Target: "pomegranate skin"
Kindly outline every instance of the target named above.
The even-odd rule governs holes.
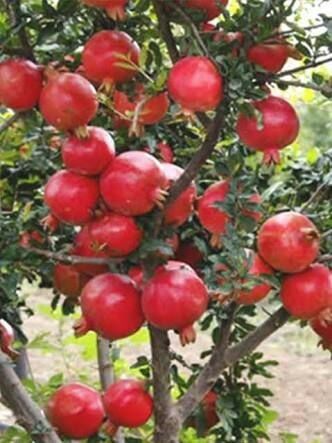
[[[310,325],[311,327],[318,336],[321,337],[321,343],[324,349],[328,349],[332,350],[332,323],[324,321],[319,317],[319,316],[310,321]]]
[[[82,61],[87,77],[94,81],[102,83],[121,83],[129,81],[137,74],[137,70],[133,67],[122,67],[116,65],[127,63],[124,57],[126,57],[137,66],[139,61],[140,50],[136,42],[127,34],[123,32],[105,30],[97,33],[92,36],[85,45],[82,56]]]
[[[282,283],[280,296],[285,309],[293,316],[305,320],[309,320],[315,317],[324,310],[332,306],[332,279],[330,271],[326,266],[319,264],[314,264],[304,271],[293,275],[285,276]]]
[[[219,422],[219,418],[217,414],[217,405],[218,395],[213,391],[209,391],[203,398],[201,404],[201,406],[203,414],[205,429],[208,430],[214,426]]]
[[[131,428],[135,428],[143,425],[151,418],[153,411],[153,400],[149,393],[145,390],[143,382],[136,380],[124,379],[117,381],[110,386],[105,393],[104,398],[104,404],[106,413],[111,423],[116,426],[121,426]]]
[[[199,199],[198,204],[198,216],[199,220],[203,227],[213,234],[222,234],[225,232],[227,223],[230,221],[230,217],[223,210],[216,207],[215,204],[218,202],[223,202],[225,199],[229,191],[229,185],[228,181],[224,180],[213,184],[204,192],[203,196]]]
[[[298,117],[294,108],[286,101],[278,97],[270,96],[262,100],[253,102],[254,108],[261,113],[262,119],[262,127],[260,127],[259,120],[255,117],[251,117],[244,114],[240,114],[237,122],[236,129],[238,135],[241,141],[250,149],[264,152],[264,163],[275,162],[279,162],[280,158],[279,151],[291,144],[298,136],[300,125]]]
[[[25,111],[34,107],[38,102],[42,88],[42,74],[40,68],[29,60],[21,59],[9,59],[0,63],[0,101],[3,105],[16,111]]]
[[[76,225],[84,224],[90,220],[98,201],[99,195],[98,183],[93,179],[78,175],[72,172],[64,170],[60,170],[53,175],[48,181],[45,188],[44,197],[45,202],[55,216],[61,221],[65,223]]]
[[[89,281],[90,277],[86,275],[79,273],[76,268],[72,265],[67,265],[58,263],[54,266],[53,273],[53,280],[54,288],[64,295],[68,297],[74,298],[78,298],[85,284]]]
[[[75,244],[73,250],[70,252],[74,255],[90,258],[108,258],[108,254],[104,247],[94,242],[91,236],[90,231],[86,224],[76,236],[74,242]],[[108,272],[108,265],[92,264],[81,264],[83,263],[74,265],[75,269],[80,272],[86,274],[90,276],[95,276],[104,273]]]
[[[182,107],[184,111],[195,112],[203,112],[215,109],[221,101],[223,97],[223,80],[216,67],[207,57],[201,56],[188,56],[177,62],[170,71],[168,79],[168,90],[171,97]]]
[[[73,130],[81,126],[85,126],[93,119],[97,112],[98,108],[98,104],[96,91],[90,82],[78,74],[68,73],[62,73],[51,78],[42,90],[39,102],[39,107],[42,114],[46,121],[51,125],[60,130],[65,131]]]
[[[176,252],[176,254],[175,259],[178,261],[183,262],[187,264],[196,270],[197,267],[199,267],[204,258],[203,254],[198,248],[195,244],[189,241],[183,241],[185,242],[181,242]]]
[[[120,257],[127,256],[138,248],[142,239],[142,233],[135,221],[134,218],[113,213],[109,213],[85,226],[89,231],[92,241],[95,245],[99,245],[110,257]]]
[[[265,298],[271,290],[271,286],[267,283],[258,283],[255,287],[250,290],[242,290],[238,295],[236,300],[238,304],[249,305],[254,304]],[[248,272],[251,275],[256,276],[260,276],[265,274],[270,275],[274,273],[273,269],[261,259],[261,257],[257,254],[253,253],[253,251],[249,251],[249,254],[253,254],[252,263]]]
[[[143,311],[148,322],[160,329],[174,329],[180,331],[191,325],[200,318],[207,308],[208,300],[208,292],[203,282],[191,267],[184,263],[172,261],[166,265],[159,267],[152,278],[146,284],[143,290],[142,301]]]
[[[248,50],[247,55],[248,60],[253,63],[261,67],[268,72],[272,73],[276,73],[280,71],[286,63],[289,56],[289,47],[285,44],[262,43],[253,46]]]
[[[167,180],[159,162],[154,157],[147,153],[139,151],[129,151],[117,156],[101,177],[100,184],[100,191],[105,202],[110,209],[120,214],[133,216],[140,215],[150,212],[161,197],[161,191],[167,187]]]
[[[118,274],[106,273],[95,277],[88,282],[81,293],[81,307],[84,318],[92,330],[108,340],[115,340],[127,337],[133,334],[140,329],[144,322],[144,317],[141,306],[140,295],[135,283],[129,277]]]
[[[217,6],[217,2],[214,0],[187,0],[185,4],[188,8],[191,8],[198,9],[206,13],[206,17],[208,20],[212,20],[214,18],[218,17],[222,12],[222,10]],[[221,0],[221,5],[222,3],[225,7],[227,5],[228,1],[229,0]]]
[[[276,215],[267,220],[259,230],[257,242],[259,253],[266,262],[275,269],[287,273],[296,273],[305,270],[317,258],[319,251],[319,234],[314,224],[304,215],[293,212],[284,212]]]
[[[167,206],[166,210],[164,212],[164,222],[167,224],[171,224],[175,226],[180,226],[188,220],[193,211],[194,207],[194,202],[197,196],[196,191],[196,187],[193,181],[185,191],[184,190],[181,194],[174,202]],[[161,163],[161,166],[165,174],[170,186],[183,174],[184,170],[180,167],[171,163]]]
[[[72,439],[85,439],[97,433],[104,419],[104,409],[101,397],[99,393],[93,389],[80,383],[72,383],[63,386],[56,391],[50,399],[47,405],[46,413],[53,427],[55,427],[60,434]]]
[[[102,128],[94,127],[89,127],[88,130],[89,134],[87,138],[79,138],[73,135],[68,138],[65,141],[62,147],[62,159],[67,169],[82,175],[97,175],[104,171],[114,158],[115,156],[115,148],[113,139],[109,133]]]

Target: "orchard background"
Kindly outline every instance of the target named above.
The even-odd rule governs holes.
[[[90,78],[98,92],[99,109],[91,124],[111,131],[117,154],[130,150],[148,151],[159,160],[172,161],[186,170],[182,178],[171,186],[166,202],[135,218],[144,235],[138,248],[123,260],[102,256],[110,271],[127,275],[137,265],[144,268],[145,278],[150,279],[158,266],[170,259],[186,260],[172,249],[167,240],[176,234],[181,244],[194,244],[202,257],[193,265],[209,290],[210,300],[208,308],[196,324],[197,342],[181,349],[178,334],[145,325],[133,335],[111,343],[91,332],[80,338],[74,338],[71,326],[80,316],[79,296],[64,296],[53,284],[53,269],[56,263],[76,264],[81,260],[70,251],[79,228],[62,222],[53,233],[40,223],[50,212],[44,202],[44,187],[50,176],[63,167],[61,145],[68,134],[48,124],[37,107],[17,112],[5,106],[0,107],[0,184],[1,196],[0,317],[14,328],[23,381],[19,382],[5,353],[0,354],[0,389],[4,404],[16,414],[16,423],[0,436],[0,441],[9,442],[39,441],[44,442],[70,441],[70,437],[57,436],[41,413],[53,393],[64,384],[78,381],[102,391],[117,378],[146,379],[154,404],[154,417],[141,427],[129,429],[123,426],[114,437],[115,442],[254,442],[267,441],[331,443],[330,421],[329,351],[315,348],[319,340],[305,320],[291,319],[280,303],[279,295],[285,276],[280,272],[260,277],[273,288],[260,304],[245,305],[235,302],[238,291],[251,290],[262,280],[250,278],[244,248],[256,249],[257,232],[267,219],[282,212],[295,211],[309,217],[320,232],[320,252],[317,260],[327,267],[331,261],[331,186],[332,182],[330,49],[332,41],[329,1],[230,1],[225,7],[218,1],[213,5],[219,10],[210,27],[204,26],[206,10],[193,9],[186,1],[173,2],[158,0],[129,1],[124,18],[75,0],[45,1],[0,0],[0,38],[1,62],[13,57],[22,57],[44,66],[44,82],[55,70],[86,75],[81,65],[83,47],[94,34],[103,30],[121,30],[130,35],[141,49],[138,65],[129,65],[125,57],[117,64],[135,74],[131,80],[116,85],[117,92],[108,84]],[[207,57],[214,61],[223,80],[224,98],[206,111],[184,116],[172,94],[167,112],[157,116],[152,124],[143,119],[148,97],[164,94],[171,87],[167,81],[172,65],[179,59],[191,55]],[[247,148],[235,131],[238,114],[254,115],[260,128],[262,116],[250,105],[250,101],[268,98],[270,92],[292,103],[300,118],[301,126],[298,139],[280,151],[281,159],[278,165],[262,163],[263,155]],[[211,234],[200,223],[197,202],[191,207],[186,221],[179,226],[162,223],[162,215],[168,201],[188,186],[194,177],[199,197],[211,184],[227,178],[232,184],[226,199],[220,198],[216,208],[231,219],[226,230],[218,233],[219,244],[210,245]],[[270,72],[249,60],[249,50],[256,44],[286,47],[286,38],[290,57],[286,65]],[[120,109],[115,96],[120,91],[128,95],[135,104]],[[89,442],[108,441],[107,430],[103,425],[98,434],[89,437]],[[6,352],[6,333],[1,329],[1,348]],[[14,423],[10,415],[0,413],[3,422]],[[212,405],[208,406],[206,394],[213,389]],[[262,202],[249,200],[255,194],[261,194]],[[26,349],[30,357],[32,367],[26,367]],[[207,95],[205,81],[198,96]],[[240,38],[229,38],[232,32],[242,32]],[[251,216],[253,212],[262,214],[258,221]],[[270,340],[257,349],[258,345],[274,333]],[[99,218],[106,207],[99,204]],[[264,59],[273,60],[272,52]],[[276,390],[277,402],[271,397]],[[0,83],[0,99],[4,102]]]

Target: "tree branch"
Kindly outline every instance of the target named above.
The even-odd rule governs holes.
[[[302,206],[300,210],[301,213],[311,206],[311,204],[325,192],[325,188],[329,185],[328,184],[327,182],[323,182],[318,186],[316,190],[310,197]]]
[[[0,134],[6,130],[13,124],[21,117],[21,114],[17,113],[16,113],[13,115],[8,119],[4,121],[5,122],[0,125]]]
[[[92,264],[99,265],[115,263],[119,263],[123,262],[123,258],[107,258],[89,257],[85,257],[74,255],[68,255],[63,252],[55,252],[38,248],[31,246],[25,247],[21,247],[30,252],[32,252],[38,255],[43,256],[49,259],[69,264]]]
[[[109,386],[114,382],[114,378],[113,367],[110,361],[110,344],[109,340],[107,340],[97,335],[97,350],[98,366],[100,381],[101,386],[103,391],[106,391]]]
[[[24,427],[30,436],[38,443],[61,443],[60,439],[46,419],[40,408],[34,403],[26,391],[12,367],[11,363],[5,355],[0,350],[0,391],[3,398],[15,415],[19,424]]]
[[[198,405],[201,399],[210,389],[214,384],[223,370],[231,366],[257,348],[257,346],[287,322],[290,316],[284,308],[280,308],[263,323],[252,332],[247,335],[241,342],[225,350],[222,340],[215,348],[210,359],[200,374],[184,396],[180,399],[177,406],[182,422],[189,416]],[[231,325],[231,320],[229,317],[228,323],[224,328],[227,337],[227,332]]]
[[[329,262],[331,261],[332,263],[332,255],[328,254],[324,255],[323,255],[319,258],[319,262]],[[332,233],[331,230],[330,233]]]
[[[282,87],[283,86],[290,86],[297,87],[314,90],[322,93],[325,95],[332,95],[332,87],[331,87],[326,84],[322,85],[318,85],[312,82],[306,83],[300,81],[292,80],[280,80],[276,79],[271,81]]]
[[[321,65],[325,64],[331,61],[332,61],[332,57],[329,57],[322,60],[318,60],[314,62],[309,63],[305,65],[290,70],[284,71],[279,74],[278,74],[273,78],[279,78],[290,75],[296,74],[296,73],[304,71],[311,68],[317,67]]]

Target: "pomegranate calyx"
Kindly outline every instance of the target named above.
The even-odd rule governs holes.
[[[117,426],[109,421],[108,419],[104,425],[103,424],[103,429],[106,435],[111,436],[109,437],[114,437],[116,434],[118,430],[118,426]]]
[[[196,332],[193,326],[194,325],[191,325],[184,328],[180,331],[179,332],[180,342],[182,346],[185,346],[196,341]]]
[[[115,21],[124,21],[126,17],[126,13],[124,8],[121,6],[113,6],[115,7],[110,7],[106,8],[106,12],[109,17]]]
[[[84,140],[82,139],[87,139],[89,137],[89,133],[88,128],[87,126],[80,126],[76,128],[75,128],[73,132],[74,132],[75,136],[79,139]]]
[[[306,239],[310,241],[320,240],[320,235],[317,229],[312,228],[308,227],[309,228],[304,227],[302,229],[301,227],[301,232],[304,234]]]
[[[278,150],[273,148],[264,151],[263,164],[269,165],[273,164],[277,164],[280,163],[280,154]]]
[[[222,245],[221,237],[219,233],[215,233],[211,235],[210,243],[211,247],[216,249],[220,249]]]
[[[8,322],[3,319],[0,319],[0,349],[12,359],[14,359],[18,357],[19,353],[11,347],[15,339],[15,336],[14,331],[12,327]]]
[[[155,203],[160,210],[163,210],[164,208],[165,203],[168,197],[169,193],[167,190],[159,188],[154,193],[154,199]]]
[[[74,322],[73,326],[74,334],[76,338],[83,336],[89,332],[90,331],[90,327],[88,324],[87,320],[82,316],[82,317]]]

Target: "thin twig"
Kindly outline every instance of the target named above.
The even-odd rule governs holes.
[[[320,237],[321,239],[325,239],[330,236],[332,236],[332,229],[329,230],[323,233]]]
[[[275,78],[280,78],[286,76],[291,75],[304,71],[308,69],[314,68],[332,61],[332,57],[329,57],[322,60],[320,60],[313,62],[307,64],[290,70],[284,71],[279,74],[276,75]]]
[[[53,260],[69,264],[80,264],[105,265],[113,263],[119,263],[123,262],[123,258],[107,258],[89,257],[85,257],[74,255],[68,255],[64,252],[55,252],[38,248],[33,246],[23,247],[26,250],[47,258]]]
[[[0,134],[6,130],[16,122],[21,116],[21,114],[17,113],[15,113],[8,119],[4,121],[5,122],[1,124],[0,129]]]
[[[308,207],[310,207],[313,202],[318,198],[319,198],[322,193],[325,192],[325,189],[328,185],[328,183],[324,182],[320,185],[319,185],[315,192],[311,195],[311,196],[302,206],[300,212],[304,212]]]
[[[332,87],[331,87],[326,84],[322,85],[318,85],[312,82],[306,83],[300,81],[292,80],[280,80],[276,79],[271,81],[282,87],[283,86],[290,86],[297,87],[314,90],[322,93],[326,95],[332,95]]]
[[[29,59],[35,62],[36,61],[32,47],[29,41],[29,38],[25,27],[25,23],[23,21],[21,11],[21,0],[8,0],[7,3],[8,13],[13,26],[14,27],[19,29],[17,33],[24,52],[24,56]]]

